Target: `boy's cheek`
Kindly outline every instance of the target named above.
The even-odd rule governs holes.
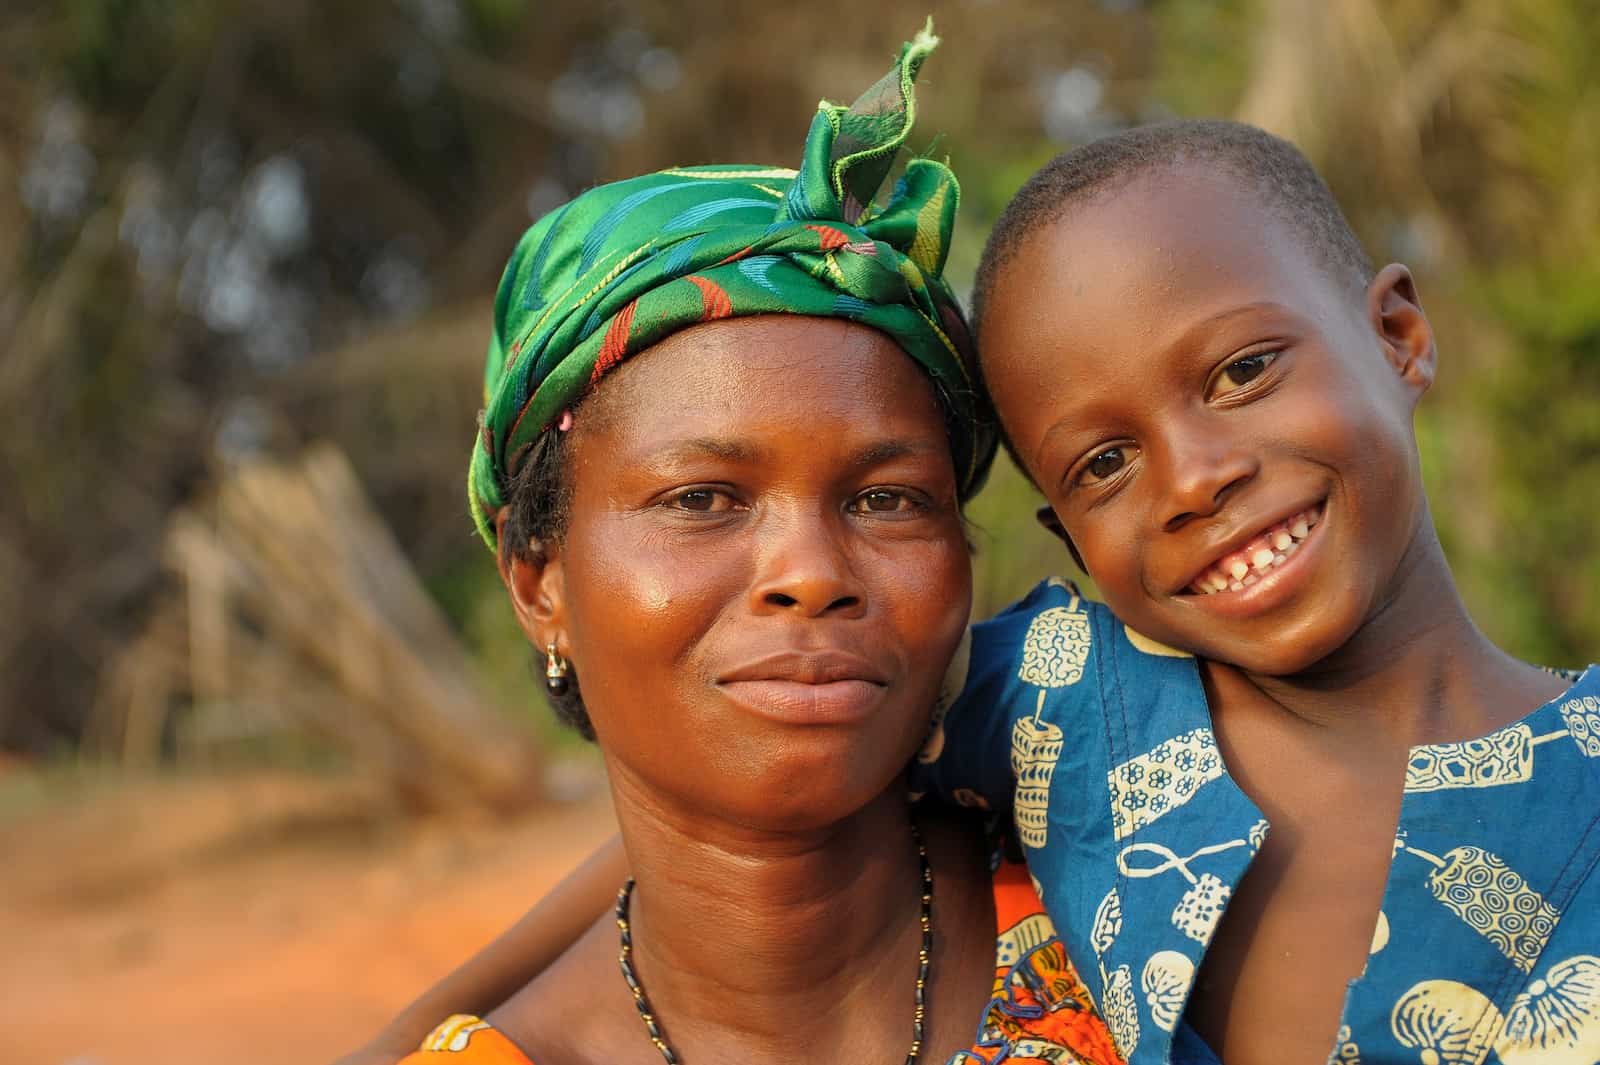
[[[1104,543],[1085,536],[1072,542],[1080,548],[1075,556],[1084,572],[1095,584],[1106,604],[1118,616],[1132,624],[1150,613],[1143,575],[1142,556],[1137,545],[1124,542]]]

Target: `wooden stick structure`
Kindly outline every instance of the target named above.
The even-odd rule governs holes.
[[[104,684],[88,737],[92,748],[124,763],[149,764],[174,747],[182,759],[205,761],[209,752],[261,737],[292,737],[335,750],[358,769],[379,776],[404,807],[422,812],[482,807],[509,812],[539,795],[540,761],[533,740],[494,707],[476,682],[465,650],[369,501],[347,459],[334,447],[319,444],[291,463],[253,461],[228,472],[206,504],[177,511],[169,527],[165,559],[180,589],[157,608],[139,638],[122,653]]]

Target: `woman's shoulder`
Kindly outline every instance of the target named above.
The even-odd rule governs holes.
[[[614,958],[602,974],[587,956],[595,953],[582,939],[559,960],[486,1016],[459,1014],[444,1020],[401,1065],[571,1065],[578,1062],[600,1063],[614,1060],[616,1025],[608,1021],[633,1010],[631,1001],[605,992],[611,982],[600,978],[608,974],[616,979]]]
[[[616,966],[617,930],[615,921],[607,914],[599,916],[585,933],[552,964],[488,1015],[487,1022],[499,1039],[517,1050],[523,1056],[506,1059],[506,1065],[571,1065],[582,1062],[594,1063],[616,1061],[620,1028],[614,1018],[632,1014],[634,1006]],[[478,1065],[476,1060],[464,1063],[442,1058],[437,1065]],[[501,1065],[500,1058],[487,1058],[484,1065]],[[408,1065],[436,1065],[433,1061],[425,1059]]]
[[[483,1019],[468,1014],[459,1014],[449,1018],[439,1025],[412,1054],[403,1059],[400,1065],[533,1065],[532,1061],[508,1038]]]
[[[555,962],[486,1016],[459,1013],[443,1021],[400,1065],[543,1065],[614,1061],[611,1035],[616,1025],[604,1023],[624,1008],[632,1010],[631,1000],[604,992],[611,982],[600,977],[615,974],[613,945],[614,923],[602,916]]]

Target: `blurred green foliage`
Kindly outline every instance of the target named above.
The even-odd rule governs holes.
[[[159,561],[167,516],[231,464],[329,437],[351,454],[377,504],[511,706],[534,702],[522,644],[467,520],[460,490],[490,296],[503,257],[532,216],[589,183],[662,166],[716,160],[791,162],[816,99],[864,87],[931,8],[945,45],[923,75],[918,136],[955,165],[965,192],[952,276],[969,279],[986,229],[1018,184],[1052,153],[1111,129],[1172,114],[1235,114],[1292,137],[1321,168],[1376,258],[1410,263],[1442,340],[1441,377],[1419,424],[1436,519],[1470,605],[1488,632],[1518,654],[1565,665],[1600,657],[1600,552],[1592,516],[1600,485],[1600,25],[1590,0],[1340,0],[929,0],[860,6],[828,0],[801,9],[715,0],[288,0],[264,6],[233,0],[19,0],[0,14],[0,495],[0,745],[39,752],[74,743],[91,717],[103,676],[171,585]],[[973,510],[980,611],[989,612],[1071,560],[1033,521],[1036,493],[1004,463]]]
[[[1494,495],[1485,502],[1504,522],[1490,550],[1464,561],[1476,584],[1472,591],[1495,605],[1486,612],[1491,620],[1502,613],[1505,636],[1534,647],[1537,655],[1557,662],[1584,662],[1600,644],[1600,611],[1595,607],[1600,585],[1600,538],[1595,504],[1600,495],[1600,267],[1592,262],[1568,271],[1541,264],[1508,267],[1481,283],[1485,307],[1507,332],[1505,353],[1471,391],[1471,401],[1484,412],[1495,442],[1490,475]]]

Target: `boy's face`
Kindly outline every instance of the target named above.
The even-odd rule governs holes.
[[[1166,643],[1255,672],[1279,675],[1303,670],[1341,647],[1370,619],[1392,606],[1401,583],[1429,541],[1411,415],[1433,372],[1433,340],[1403,267],[1386,267],[1363,293],[1355,281],[1339,279],[1293,229],[1271,213],[1247,184],[1214,169],[1188,164],[1145,176],[1070,211],[1028,237],[998,278],[983,320],[980,347],[996,405],[1020,455],[1112,609],[1135,629]]]

